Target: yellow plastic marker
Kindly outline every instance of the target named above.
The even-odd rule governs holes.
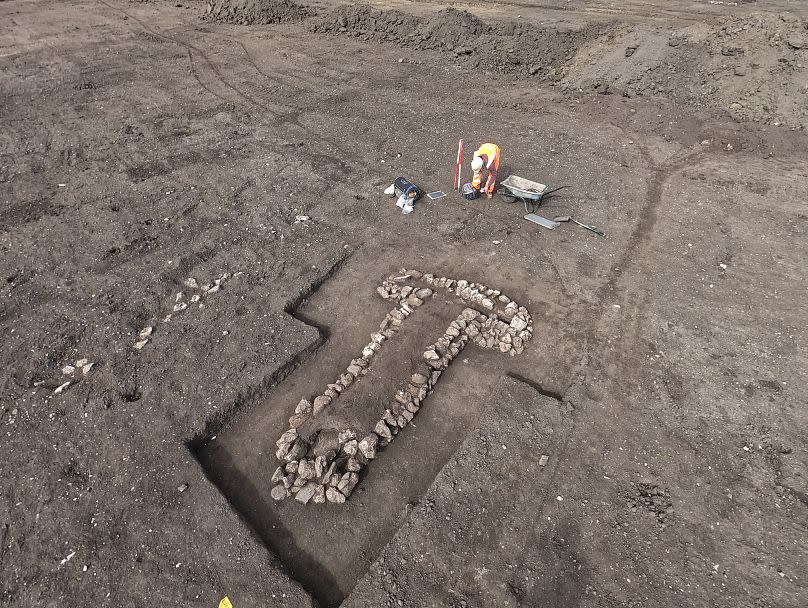
[[[228,596],[224,596],[226,597],[223,597],[219,604],[219,608],[233,608],[233,606]]]

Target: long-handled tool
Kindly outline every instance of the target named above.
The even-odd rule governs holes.
[[[462,170],[462,158],[464,150],[464,139],[459,139],[458,149],[456,163],[455,167],[454,184],[455,189],[459,191],[461,190]]]
[[[570,216],[559,216],[553,218],[553,222],[567,222],[571,221],[576,224],[602,237],[606,236],[604,232],[598,228],[594,226],[584,224],[576,220]]]

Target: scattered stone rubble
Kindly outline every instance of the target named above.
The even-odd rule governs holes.
[[[200,284],[194,277],[190,277],[183,283],[187,290],[176,293],[173,299],[171,312],[163,318],[162,322],[170,322],[173,316],[181,313],[194,304],[200,309],[205,307],[203,299],[219,292],[226,281],[239,276],[244,272],[224,273],[210,283]],[[140,351],[149,343],[152,335],[156,329],[156,325],[149,325],[139,331],[137,340],[133,345],[133,349]]]
[[[443,373],[469,342],[514,356],[522,352],[533,334],[532,319],[527,309],[501,292],[478,283],[426,274],[419,271],[403,269],[382,282],[377,291],[381,297],[396,302],[357,359],[353,359],[344,373],[313,399],[302,398],[289,420],[289,427],[276,443],[279,465],[271,477],[271,497],[277,502],[292,496],[301,504],[344,503],[358,483],[361,470],[411,422]],[[366,374],[374,358],[386,341],[393,338],[407,319],[439,289],[446,290],[469,305],[449,325],[443,335],[423,352],[422,360],[403,387],[398,390],[371,432],[361,436],[355,429],[345,429],[334,436],[324,438],[322,431],[313,446],[297,432]]]
[[[64,382],[60,383],[54,390],[54,394],[60,394],[77,381],[88,375],[96,363],[90,361],[86,358],[81,358],[73,362],[66,363],[61,369]]]

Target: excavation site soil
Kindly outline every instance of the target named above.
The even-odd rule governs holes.
[[[357,4],[279,0],[0,0],[0,606],[420,607],[708,607],[801,608],[808,605],[808,429],[806,321],[808,58],[808,8],[788,0],[724,2],[480,1],[383,0]],[[502,197],[465,199],[453,181],[460,138],[465,142],[460,182],[471,181],[472,152],[488,141],[503,151],[497,179],[517,176],[560,189],[532,210],[546,220],[569,215],[550,229],[524,218],[532,205]],[[408,214],[385,191],[400,176],[424,192]]]

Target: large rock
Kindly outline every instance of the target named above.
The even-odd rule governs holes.
[[[314,496],[319,486],[320,485],[313,482],[309,482],[299,490],[295,496],[295,500],[303,504],[307,504]]]
[[[369,460],[375,458],[378,446],[378,437],[375,433],[371,433],[359,441],[358,448],[362,455]]]

